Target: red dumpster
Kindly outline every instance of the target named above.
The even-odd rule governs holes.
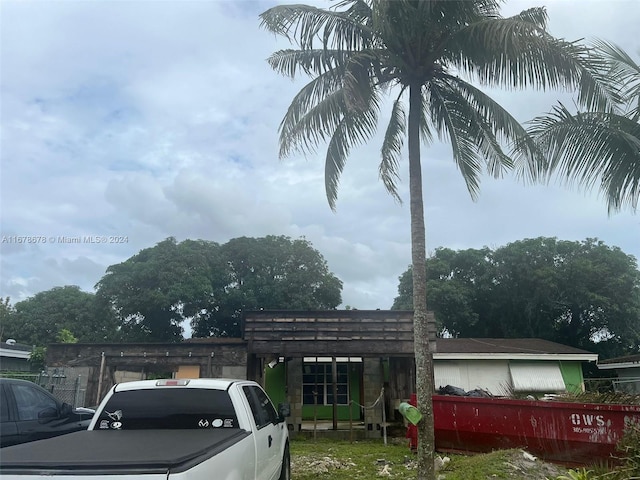
[[[625,426],[631,423],[640,424],[640,405],[592,404],[555,401],[533,401],[498,398],[482,398],[433,395],[436,450],[443,451],[487,452],[497,449],[522,448],[533,454],[545,459],[571,465],[588,465],[600,461],[611,461],[616,452],[616,444],[622,438]]]

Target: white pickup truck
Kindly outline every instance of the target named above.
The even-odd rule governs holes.
[[[288,405],[281,405],[277,411],[262,388],[255,382],[240,380],[203,379],[181,380],[166,379],[130,382],[115,385],[101,402],[87,430],[53,438],[0,449],[0,478],[22,480],[49,478],[53,480],[161,480],[278,480],[290,480],[290,457],[287,426],[284,418],[288,413]]]

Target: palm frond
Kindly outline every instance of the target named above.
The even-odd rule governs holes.
[[[459,104],[453,101],[453,96],[445,84],[437,84],[433,82],[429,84],[430,109],[429,113],[433,124],[441,139],[447,138],[451,144],[454,160],[462,175],[472,199],[478,199],[481,170],[481,159],[478,155],[476,147],[471,136],[467,135],[470,127],[470,120],[461,109]]]
[[[612,43],[597,39],[592,41],[595,48],[605,56],[610,66],[612,75],[622,84],[630,83],[637,86],[640,81],[640,67],[629,55],[629,54],[620,47]]]
[[[372,11],[371,7],[367,1],[363,0],[343,0],[337,2],[334,7],[337,10],[344,9],[345,13],[349,15],[349,17],[359,22],[370,26]]]
[[[623,101],[623,93],[617,84],[607,72],[607,68],[606,61],[589,51],[586,55],[579,54],[576,57],[581,70],[581,75],[577,100],[579,105],[589,110],[613,113],[621,113],[620,106]]]
[[[310,76],[316,75],[320,75],[332,69],[343,69],[351,55],[350,53],[340,50],[318,49],[310,50],[288,49],[283,49],[273,53],[267,60],[272,69],[281,74],[290,78],[295,78],[298,73],[302,72]]]
[[[545,8],[535,7],[523,11],[511,17],[512,18],[517,19],[521,21],[530,23],[539,29],[546,30],[548,21],[548,15]]]
[[[625,116],[595,112],[572,114],[563,105],[559,105],[549,114],[535,118],[531,123],[529,131],[537,141],[550,162],[549,175],[557,174],[568,184],[575,184],[588,190],[594,188],[600,181],[600,190],[605,194],[610,212],[616,211],[627,205],[636,210],[640,193],[640,125],[635,121]]]
[[[354,111],[362,111],[370,108],[375,91],[373,72],[370,63],[370,54],[366,51],[352,54],[343,69],[338,68],[327,71],[317,76],[298,92],[294,98],[280,126],[280,156],[285,157],[293,151],[314,151],[317,145],[331,137],[343,117],[352,115]]]
[[[430,145],[433,141],[433,135],[430,128],[430,122],[425,110],[424,108],[421,113],[420,126],[420,139],[422,143],[426,145]]]
[[[346,104],[349,109],[362,110],[368,107],[370,98],[374,87],[373,84],[374,70],[375,58],[369,51],[362,51],[352,55],[345,66],[343,80],[343,86]]]
[[[482,84],[500,86],[516,89],[531,87],[541,89],[580,89],[579,101],[589,109],[613,111],[618,99],[618,94],[600,73],[594,59],[590,57],[588,48],[578,43],[555,39],[540,26],[531,20],[535,16],[532,8],[524,17],[516,16],[503,19],[486,19],[467,26],[459,30],[447,45],[449,59],[456,67],[478,79]],[[542,17],[543,13],[538,11],[537,16]]]
[[[328,146],[325,162],[325,190],[330,208],[335,211],[340,177],[352,146],[361,145],[371,138],[375,132],[377,124],[379,105],[379,99],[374,95],[371,99],[370,107],[361,111],[353,111],[343,117],[335,129]]]
[[[423,108],[419,110],[420,139],[430,143],[433,130],[451,142],[454,159],[463,176],[472,197],[477,197],[480,176],[485,170],[496,177],[517,166],[517,174],[531,181],[546,179],[550,168],[580,173],[578,182],[587,182],[595,170],[600,175],[602,187],[613,191],[614,185],[623,185],[626,191],[637,192],[634,165],[615,163],[602,145],[590,144],[596,153],[612,160],[604,167],[591,166],[592,173],[586,173],[552,149],[570,148],[559,135],[554,140],[537,130],[528,131],[495,101],[470,83],[448,73],[455,69],[485,85],[513,88],[564,89],[578,90],[578,104],[607,117],[606,125],[611,128],[625,102],[634,102],[625,119],[636,123],[640,115],[640,68],[620,49],[603,41],[591,47],[554,38],[546,31],[548,19],[544,8],[531,8],[509,18],[501,18],[498,9],[501,0],[431,1],[399,0],[338,0],[331,9],[294,5],[274,7],[261,14],[261,25],[269,31],[284,36],[300,48],[276,51],[267,61],[275,71],[292,78],[303,73],[313,78],[294,98],[280,126],[280,157],[287,156],[293,151],[312,152],[322,142],[328,142],[325,170],[327,195],[331,207],[335,208],[339,178],[350,149],[370,137],[377,119],[379,95],[396,86],[421,85]],[[396,185],[403,139],[406,134],[406,116],[401,101],[402,91],[394,103],[384,139],[379,175],[388,191],[398,200]],[[636,134],[625,125],[626,148],[633,148]],[[611,197],[611,205],[619,205],[622,200]],[[558,130],[559,125],[549,125],[548,132]]]
[[[456,82],[449,82],[438,85],[440,93],[446,104],[453,106],[467,122],[454,124],[454,128],[459,129],[459,135],[471,140],[478,157],[486,166],[488,173],[497,178],[514,166],[510,157],[505,154],[500,141],[496,134],[501,134],[505,138],[513,128],[511,123],[497,122],[495,116],[505,112],[501,108],[496,112],[492,111],[497,104],[488,97],[481,95],[469,85],[462,81]]]
[[[381,162],[379,166],[379,176],[388,192],[400,203],[402,203],[397,190],[397,182],[399,179],[399,165],[406,132],[406,114],[401,100],[404,90],[403,88],[393,104],[390,120],[385,133],[383,144],[381,150]]]
[[[313,79],[298,92],[292,101],[280,125],[280,158],[286,157],[294,151],[313,151],[319,142],[323,141],[330,136],[337,125],[345,109],[342,103],[343,96],[341,91],[342,85],[342,78],[338,71],[333,70],[320,75]]]
[[[324,48],[331,48],[352,51],[363,48],[366,44],[371,35],[366,26],[353,12],[333,11],[306,5],[280,5],[267,10],[260,15],[261,22],[260,26],[275,34],[283,36],[291,42],[296,44],[303,50],[314,49],[314,42],[320,42]]]
[[[314,152],[317,146],[332,136],[334,131],[340,123],[347,110],[344,104],[344,95],[341,89],[328,95],[314,106],[305,111],[298,111],[299,105],[291,104],[280,126],[280,158],[284,158],[295,152],[309,153]]]
[[[517,176],[528,182],[536,182],[543,177],[545,170],[545,159],[540,153],[534,141],[519,121],[497,102],[477,87],[457,77],[451,76],[444,76],[447,82],[459,92],[462,101],[467,102],[469,114],[493,136],[497,145],[493,147],[494,140],[484,134],[488,144],[483,146],[492,148],[483,153],[490,162],[498,162],[488,164],[488,171],[495,176],[499,176],[504,171],[513,168],[513,158],[517,159]],[[509,146],[510,154],[506,156],[500,145]]]
[[[608,69],[607,74],[614,82],[620,86],[620,91],[622,96],[622,100],[631,110],[631,117],[637,120],[640,115],[640,65],[633,60],[623,49],[616,45],[602,40],[595,40],[591,43],[595,46],[596,53],[602,56],[606,62]]]

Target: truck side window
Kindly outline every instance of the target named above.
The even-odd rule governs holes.
[[[249,386],[244,386],[243,390],[248,401],[257,427],[259,429],[271,423],[277,422],[278,416],[271,402],[263,390],[257,387]]]

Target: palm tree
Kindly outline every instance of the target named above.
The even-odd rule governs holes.
[[[555,106],[550,114],[533,119],[528,132],[537,140],[542,151],[549,160],[547,167],[549,175],[557,174],[569,183],[575,182],[588,189],[600,181],[600,190],[604,193],[610,214],[627,206],[636,211],[640,193],[640,67],[618,46],[602,41],[594,41],[594,53],[603,59],[604,73],[610,76],[619,93],[619,109],[613,112],[593,111],[571,113],[562,103]]]
[[[427,322],[425,257],[426,253],[420,151],[420,142],[430,143],[435,135],[451,144],[454,159],[473,198],[478,194],[480,177],[484,170],[497,177],[517,166],[524,178],[534,180],[541,175],[543,165],[533,142],[519,122],[472,82],[488,86],[555,88],[559,87],[580,88],[579,100],[590,108],[608,109],[611,94],[593,71],[585,47],[553,38],[546,31],[547,16],[544,9],[534,7],[508,19],[499,16],[499,0],[340,0],[330,10],[304,5],[281,5],[261,13],[261,25],[269,31],[286,38],[298,48],[278,50],[267,60],[274,70],[291,78],[303,73],[312,78],[294,98],[280,125],[280,158],[296,152],[313,152],[318,145],[328,142],[325,164],[325,188],[330,207],[335,210],[339,178],[351,148],[369,140],[376,131],[383,95],[392,92],[394,99],[382,146],[379,175],[389,193],[399,200],[397,185],[401,155],[406,136],[408,144],[415,352],[418,403],[424,419],[419,425],[418,479],[434,478],[433,391],[432,348],[435,344],[435,326]],[[515,158],[507,147],[521,153]]]

